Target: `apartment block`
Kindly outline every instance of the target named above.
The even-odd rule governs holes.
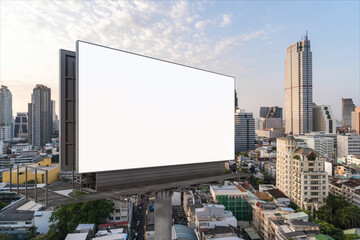
[[[345,157],[345,158],[349,155],[360,155],[360,135],[352,134],[347,134],[345,135],[338,135],[337,138],[337,157],[340,158]]]

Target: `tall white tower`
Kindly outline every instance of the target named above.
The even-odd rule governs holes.
[[[310,49],[310,42],[306,33],[304,40],[295,43],[287,47],[285,63],[285,133],[293,132],[293,134],[300,134],[310,132],[313,130],[313,109],[312,102],[313,98],[312,83],[312,53]]]

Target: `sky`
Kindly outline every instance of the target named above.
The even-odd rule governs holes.
[[[27,103],[30,102],[32,90],[36,84],[44,84],[52,89],[52,98],[59,104],[59,49],[75,50],[75,40],[81,40],[208,70],[234,76],[239,99],[239,107],[258,116],[260,106],[284,106],[284,61],[287,46],[302,39],[307,30],[313,55],[313,101],[318,105],[330,105],[336,118],[341,119],[341,98],[353,98],[355,105],[360,106],[360,18],[360,1],[186,1],[24,1],[13,1],[1,0],[0,5],[0,84],[8,86],[13,96],[13,116],[16,112],[27,111]]]

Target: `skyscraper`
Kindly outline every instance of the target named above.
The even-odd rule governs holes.
[[[336,133],[336,129],[335,122],[333,119],[333,115],[331,109],[331,107],[327,105],[318,105],[314,104],[313,109],[313,131],[319,131],[327,133]]]
[[[28,136],[28,113],[26,112],[18,112],[15,118],[14,127],[14,137],[21,137]]]
[[[5,139],[9,139],[13,137],[12,124],[13,126],[12,105],[12,95],[10,91],[7,86],[1,85],[0,92],[0,140]]]
[[[282,108],[278,107],[279,106],[275,106],[273,107],[260,107],[259,117],[262,118],[280,118],[282,121]]]
[[[300,134],[310,132],[313,130],[313,126],[312,85],[312,53],[310,49],[310,41],[306,35],[304,39],[293,44],[287,47],[285,63],[285,133],[293,132],[295,134]]]
[[[360,135],[360,107],[356,107],[355,110],[355,128],[354,128],[356,132],[356,134]]]
[[[252,113],[246,113],[237,111],[235,114],[235,154],[245,151],[251,150],[255,149],[255,122]]]
[[[351,121],[351,115],[354,110],[355,110],[355,106],[351,98],[342,98],[342,119],[343,127],[346,128],[350,127],[352,126]]]
[[[41,147],[51,140],[53,118],[52,118],[51,95],[51,89],[41,84],[37,84],[33,90],[33,93],[31,97],[32,102],[29,105],[29,140],[30,144],[34,146]]]

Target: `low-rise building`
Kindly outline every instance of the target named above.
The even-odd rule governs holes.
[[[342,197],[346,199],[349,203],[353,203],[355,191],[360,189],[360,183],[358,183],[354,181],[347,181],[343,183],[341,187],[342,187]]]
[[[15,202],[0,210],[0,233],[3,234],[12,236],[14,240],[15,239],[22,240],[28,239],[28,229],[35,225],[34,216],[34,211],[26,209],[22,209],[22,205],[23,206],[31,201],[23,198]]]
[[[360,155],[348,155],[346,159],[347,164],[352,164],[360,166]]]
[[[52,183],[58,181],[60,178],[60,169],[59,164],[53,164],[52,165],[50,157],[40,162],[31,164],[27,166],[34,167],[41,167],[41,169],[37,169],[37,173],[36,175],[37,179],[37,183],[45,183],[46,181],[46,169],[48,172],[48,183]],[[19,169],[19,176],[17,176],[17,168],[13,168],[12,173],[12,179],[11,183],[16,185],[19,178],[19,184],[24,184],[26,180],[26,170],[25,166],[21,166]],[[27,168],[27,181],[35,180],[35,169],[31,168]],[[5,182],[10,182],[10,171],[7,171],[2,173],[2,181]]]
[[[226,211],[224,206],[222,205],[210,204],[204,204],[204,207],[195,209],[195,223],[198,230],[198,232],[205,231],[203,230],[213,229],[218,226],[230,226],[237,227],[237,221],[236,219],[230,211]]]
[[[238,221],[251,221],[251,213],[252,209],[250,204],[247,202],[248,197],[248,193],[242,186],[238,185],[230,185],[218,186],[212,185],[210,187],[210,191],[213,197],[214,201],[220,204],[224,205],[226,210],[231,211]]]

